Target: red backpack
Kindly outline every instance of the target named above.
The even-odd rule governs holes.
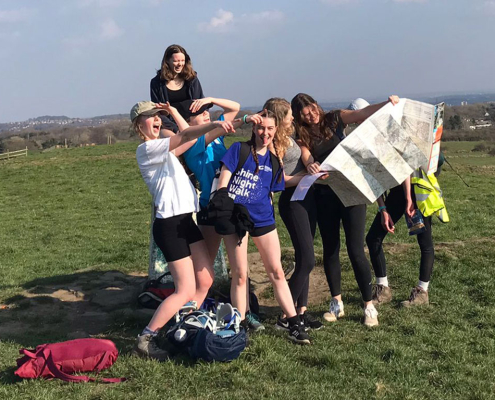
[[[14,373],[21,378],[35,378],[42,377],[47,379],[58,378],[68,382],[81,382],[96,381],[96,379],[85,376],[75,376],[70,374],[77,372],[85,372],[94,371],[98,372],[111,366],[116,360],[118,356],[118,351],[114,343],[109,340],[88,338],[90,339],[79,339],[58,343],[38,345],[35,350],[20,349],[19,353],[24,356],[17,360],[18,369]],[[111,383],[122,382],[126,378],[104,378],[99,381],[106,383]]]

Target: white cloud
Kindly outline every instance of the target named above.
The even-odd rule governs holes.
[[[12,10],[0,10],[0,22],[10,22],[12,23],[26,21],[30,20],[35,13],[35,9],[23,8]]]
[[[80,8],[85,8],[92,7],[103,8],[118,7],[122,5],[125,1],[126,0],[78,0],[78,3],[77,3]]]
[[[217,11],[216,17],[211,18],[211,20],[207,23],[201,23],[197,26],[199,30],[205,32],[215,32],[222,33],[230,31],[232,29],[234,21],[234,15],[232,12],[221,9]]]
[[[259,23],[268,22],[276,23],[285,21],[285,15],[283,12],[276,10],[273,11],[265,11],[258,13],[248,14],[244,14],[242,17],[249,22]]]
[[[287,16],[282,12],[277,10],[269,11],[263,11],[256,13],[244,14],[236,18],[232,12],[221,9],[217,11],[216,16],[212,18],[208,23],[200,23],[198,26],[198,30],[204,32],[208,32],[223,33],[230,32],[237,28],[247,27],[250,24],[266,24],[264,23],[276,24],[284,22]]]
[[[123,35],[124,31],[124,30],[120,28],[114,20],[109,18],[110,19],[108,19],[101,23],[100,28],[101,26],[100,38],[104,40],[111,40]]]
[[[429,0],[393,0],[394,2],[401,3],[425,3]]]

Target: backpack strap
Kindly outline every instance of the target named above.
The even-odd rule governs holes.
[[[270,157],[272,166],[272,176],[271,185],[272,187],[274,183],[278,172],[279,172],[281,166],[279,161],[275,154],[274,155],[271,151],[270,153]]]
[[[251,152],[251,147],[249,143],[250,142],[241,142],[240,145],[240,149],[238,161],[235,171],[232,174],[232,179],[236,174],[243,166],[247,160]]]

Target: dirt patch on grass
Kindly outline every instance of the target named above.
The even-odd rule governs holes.
[[[119,322],[119,318],[133,318],[147,321],[150,317],[153,311],[136,308],[136,297],[147,278],[142,274],[126,274],[116,271],[100,272],[91,271],[78,273],[64,278],[62,283],[55,283],[62,278],[46,279],[23,291],[0,306],[0,339],[15,339],[18,335],[41,334],[60,336],[65,335],[72,338],[86,337],[103,333]]]

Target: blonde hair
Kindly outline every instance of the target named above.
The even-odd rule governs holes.
[[[278,157],[279,153],[283,158],[290,144],[290,138],[293,133],[293,129],[292,125],[288,127],[284,126],[283,122],[287,115],[291,107],[290,103],[286,100],[282,98],[269,98],[263,106],[263,110],[267,110],[273,113],[277,128],[273,142],[275,151]]]
[[[146,137],[145,136],[141,129],[140,122],[143,116],[141,115],[137,116],[132,122],[132,127],[134,130],[142,140],[145,140]]]

